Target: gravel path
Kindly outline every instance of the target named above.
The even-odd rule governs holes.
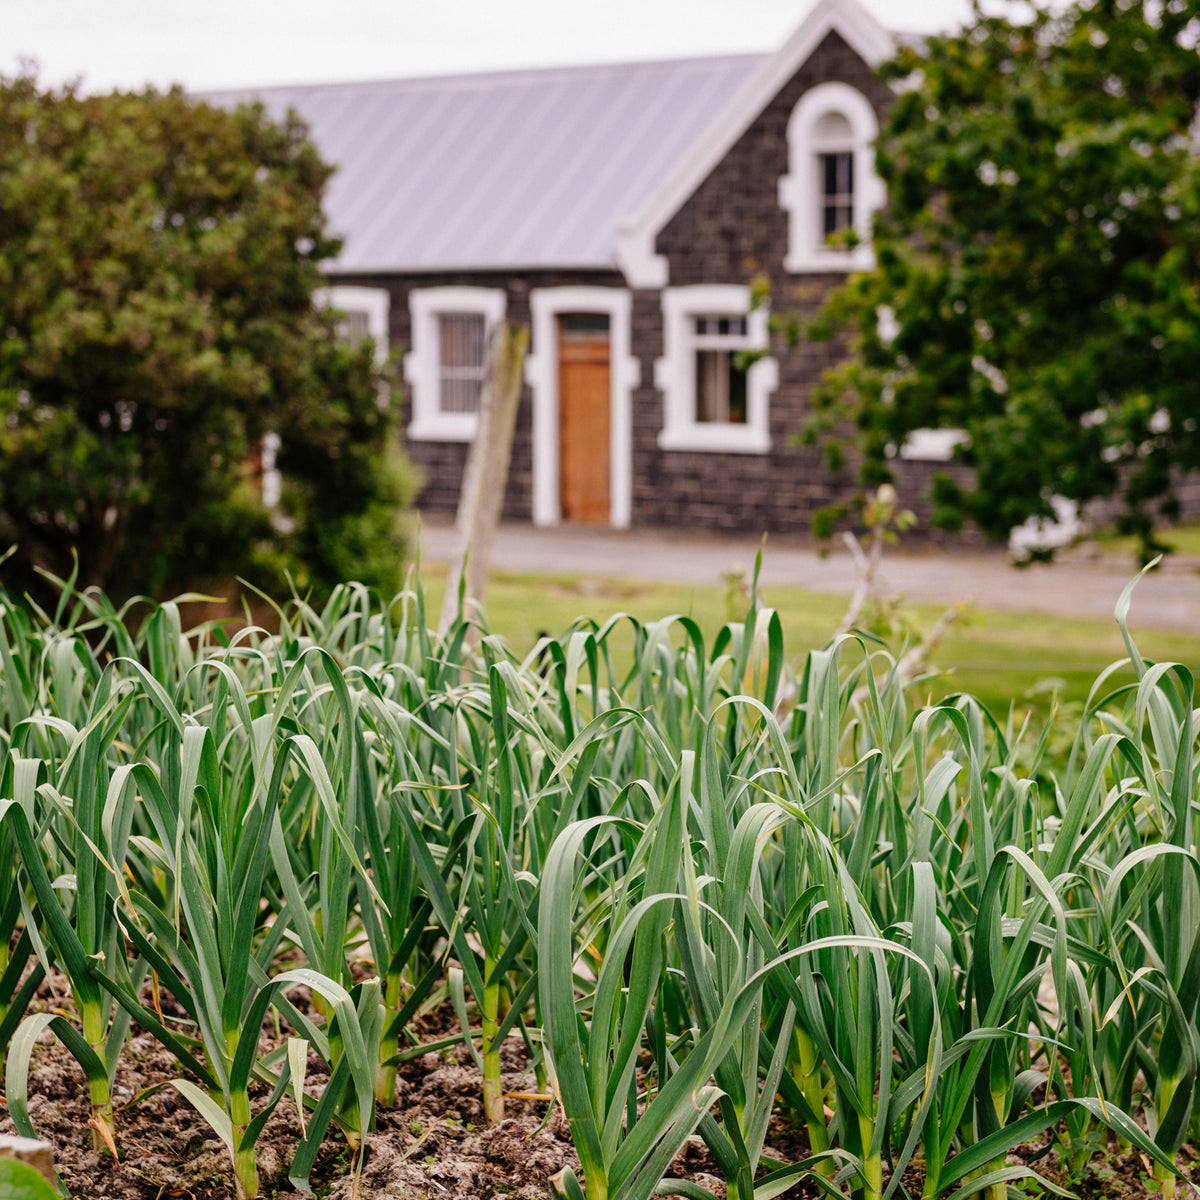
[[[1063,561],[1018,569],[1011,566],[1002,552],[886,552],[882,572],[887,584],[913,601],[941,603],[972,599],[979,608],[1109,619],[1122,589],[1138,569],[1132,559],[1085,556],[1078,551]],[[723,573],[738,567],[751,571],[760,540],[745,536],[698,536],[663,530],[618,531],[580,527],[541,529],[514,523],[500,526],[492,559],[498,569],[539,574],[611,577],[702,584],[721,584]],[[1200,560],[1171,556],[1163,567],[1140,581],[1132,607],[1133,624],[1200,634]],[[789,586],[848,596],[856,578],[849,553],[839,548],[824,556],[800,541],[778,538],[767,539],[760,582],[766,586]],[[448,562],[458,543],[452,526],[427,519],[420,532],[423,559]]]

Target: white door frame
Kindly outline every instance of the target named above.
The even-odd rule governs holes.
[[[540,527],[561,524],[558,335],[556,318],[563,313],[592,313],[608,315],[610,327],[610,524],[615,528],[628,528],[631,520],[632,494],[632,393],[640,381],[640,363],[631,354],[631,325],[632,293],[627,289],[585,286],[534,289],[530,294],[533,348],[526,365],[526,378],[533,396],[533,522]]]

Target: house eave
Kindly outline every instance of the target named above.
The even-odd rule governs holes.
[[[330,278],[398,275],[409,276],[429,276],[455,274],[490,275],[548,273],[597,274],[621,274],[621,269],[616,262],[524,261],[502,262],[460,262],[408,264],[403,263],[366,265],[333,261],[321,264],[321,273]]]

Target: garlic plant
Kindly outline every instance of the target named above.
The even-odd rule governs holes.
[[[1197,1136],[1200,984],[1199,718],[1189,669],[1143,661],[1128,630],[1129,590],[1116,609],[1130,656],[1103,674],[1058,759],[1050,738],[959,694],[921,704],[886,646],[851,632],[789,664],[779,616],[757,603],[711,643],[690,617],[580,623],[518,659],[501,640],[459,618],[441,639],[427,629],[423,591],[418,580],[388,605],[347,584],[319,612],[298,599],[275,609],[275,628],[185,630],[180,603],[120,610],[67,580],[53,615],[0,596],[0,1023],[9,1111],[29,1134],[28,1074],[34,1040],[49,1029],[78,1060],[89,1081],[97,1145],[120,1149],[110,1092],[131,1023],[150,1031],[179,1061],[178,1088],[226,1143],[240,1196],[258,1194],[255,1144],[274,1106],[294,1098],[304,1115],[290,1179],[302,1188],[331,1129],[344,1136],[362,1165],[376,1108],[393,1102],[397,1065],[420,1052],[412,1025],[429,1005],[453,1006],[461,1031],[446,1040],[478,1064],[480,1106],[489,1121],[504,1115],[501,1050],[511,1038],[561,1100],[583,1167],[563,1187],[589,1200],[711,1193],[672,1174],[674,1156],[698,1136],[737,1200],[769,1200],[810,1174],[827,1194],[886,1200],[914,1170],[925,1196],[1001,1195],[1033,1169],[1007,1162],[1011,1149],[1055,1128],[1063,1167],[1079,1173],[1101,1139],[1138,1149],[1170,1196],[1180,1149]],[[68,977],[74,1014],[38,1011],[33,994],[50,969]],[[788,1162],[770,1148],[774,1118],[803,1130],[809,1150]],[[321,1098],[309,1095],[303,1064],[310,1049],[330,1072]]]

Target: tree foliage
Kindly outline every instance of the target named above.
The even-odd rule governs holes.
[[[890,198],[875,231],[877,270],[849,281],[829,310],[835,325],[855,327],[860,352],[828,379],[817,400],[817,422],[827,430],[848,414],[859,432],[868,480],[886,477],[888,456],[917,428],[961,428],[968,436],[956,453],[976,470],[973,489],[941,481],[937,519],[947,526],[969,519],[996,536],[1032,515],[1048,515],[1053,493],[1082,502],[1105,495],[1122,497],[1125,525],[1148,536],[1157,517],[1173,515],[1172,485],[1180,473],[1200,468],[1200,186],[1197,159],[1197,102],[1200,97],[1198,0],[1094,0],[1054,12],[1013,5],[1004,16],[985,16],[977,6],[964,31],[904,50],[887,70],[901,85],[881,131],[876,158]]]
[[[320,206],[329,173],[296,118],[275,124],[257,106],[226,110],[189,99],[182,92],[97,95],[40,89],[31,73],[0,81],[0,547],[19,547],[5,568],[9,584],[29,585],[36,567],[66,575],[77,552],[81,581],[124,594],[227,581],[238,571],[277,587],[286,569],[302,588],[350,575],[390,587],[403,554],[397,520],[408,489],[394,442],[394,421],[369,344],[347,345],[338,335],[338,317],[313,300],[323,281],[317,264],[337,251]],[[263,435],[278,433],[283,500],[273,513],[264,506],[256,465]]]

